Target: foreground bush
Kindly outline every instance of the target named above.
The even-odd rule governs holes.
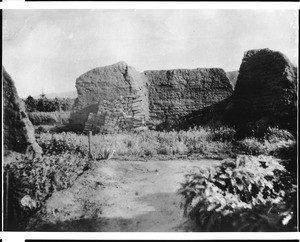
[[[88,159],[79,154],[66,152],[58,155],[46,155],[40,158],[36,158],[32,159],[24,156],[8,164],[4,168],[4,174],[5,188],[8,184],[9,190],[4,192],[9,202],[8,207],[9,218],[7,218],[6,229],[13,230],[18,228],[18,223],[40,208],[45,203],[46,199],[50,197],[54,191],[65,189],[72,185],[78,176],[84,172],[88,167]]]
[[[88,154],[88,137],[84,135],[78,135],[74,133],[57,133],[53,134],[49,133],[42,133],[37,137],[37,141],[40,146],[43,150],[44,154],[51,155],[59,155],[68,152],[75,154],[79,154],[82,156],[87,156]]]
[[[206,169],[201,169],[193,174],[187,175],[185,181],[179,191],[179,194],[183,196],[182,208],[184,209],[184,214],[195,220],[204,231],[294,231],[296,228],[296,179],[292,177],[279,160],[269,156],[240,156],[236,160],[228,159],[222,162],[222,164],[214,168]]]

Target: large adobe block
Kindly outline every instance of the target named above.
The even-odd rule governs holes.
[[[296,131],[297,105],[297,70],[291,63],[286,56],[279,52],[268,49],[260,49],[258,50],[251,50],[246,52],[242,61],[234,93],[232,97],[232,101],[227,105],[227,121],[231,124],[235,125],[238,129],[246,131],[250,129],[254,131],[265,130],[267,126],[277,126],[288,129],[292,131]]]
[[[145,115],[140,108],[140,104],[143,100],[140,98],[132,96],[122,97],[113,102],[105,101],[99,103],[99,108],[97,113],[90,113],[88,120],[85,124],[84,133],[91,131],[95,133],[99,133],[103,134],[120,132],[125,131],[132,131],[135,129],[145,127],[146,121]]]
[[[10,76],[3,67],[3,112],[4,150],[6,151],[10,150],[26,154],[33,154],[34,156],[38,156],[42,153],[42,149],[37,143],[35,139],[34,132],[34,128],[27,115],[24,102],[19,97],[13,81]]]
[[[150,71],[145,71],[144,73],[148,80],[149,102],[149,106],[150,118],[153,120],[157,120],[163,122],[173,121],[176,122],[182,117],[196,110],[202,109],[225,99],[231,95],[233,91],[231,84],[224,71],[224,70],[217,68],[205,69],[207,68],[198,68],[196,69],[180,69],[172,70]]]
[[[119,62],[113,65],[93,69],[82,75],[76,80],[76,86],[78,94],[78,98],[75,102],[73,113],[70,120],[70,125],[78,125],[78,128],[83,130],[85,122],[86,122],[90,113],[97,113],[98,109],[98,104],[104,101],[114,102],[116,100],[121,97],[132,96],[138,96],[143,100],[139,105],[146,118],[149,118],[148,101],[148,94],[145,85],[146,81],[143,75],[138,72],[132,67],[128,66],[125,62]]]

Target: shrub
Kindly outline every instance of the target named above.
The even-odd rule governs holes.
[[[31,159],[24,156],[23,158],[8,164],[4,167],[5,187],[7,186],[6,180],[9,179],[9,190],[4,192],[8,196],[9,208],[8,220],[5,225],[7,229],[18,229],[19,223],[20,222],[39,209],[45,203],[46,199],[50,197],[54,191],[58,191],[70,187],[82,172],[88,168],[88,159],[78,154],[76,155],[73,153],[66,152],[58,155],[46,155],[40,158]],[[26,206],[26,200],[31,205],[35,206]]]
[[[188,149],[184,142],[182,141],[176,141],[174,147],[174,153],[177,154],[178,154],[182,155],[187,154]]]
[[[270,142],[271,143],[284,142],[295,141],[295,139],[293,135],[288,131],[284,129],[280,129],[277,127],[272,127],[274,128],[269,127],[266,133],[264,138]]]
[[[79,174],[82,174],[85,167],[87,163],[87,159],[79,155],[76,156],[73,154],[67,152],[60,155],[53,156],[55,155],[49,156],[47,155],[40,158],[36,158],[32,159],[26,158],[17,162],[9,164],[6,168],[10,171],[10,175],[16,183],[20,182],[17,187],[25,194],[35,198],[38,203],[43,203],[48,196],[55,190],[61,190],[67,188],[71,184],[72,184]]]
[[[27,113],[28,112],[50,112],[59,111],[59,107],[64,111],[71,111],[71,109],[74,103],[74,99],[66,98],[59,98],[49,99],[43,94],[37,99],[32,98],[34,97],[28,96],[24,101]]]
[[[272,152],[272,155],[283,160],[286,168],[295,178],[296,180],[297,174],[297,166],[298,162],[297,155],[298,148],[297,146],[297,142],[286,142]]]
[[[58,134],[42,133],[37,139],[38,144],[40,145],[43,150],[44,154],[51,155],[59,155],[68,152],[75,154],[79,154],[83,156],[87,156],[88,154],[88,137],[83,135],[78,135],[74,133],[62,133]]]
[[[181,206],[184,210],[184,214],[194,220],[206,231],[251,231],[264,230],[271,231],[284,230],[288,228],[295,227],[288,224],[283,224],[283,220],[287,220],[288,216],[297,216],[290,211],[296,208],[286,204],[286,198],[293,192],[295,181],[280,163],[279,160],[269,156],[239,156],[236,160],[230,159],[225,160],[217,168],[201,169],[195,173],[186,175],[186,179],[179,190],[179,194],[183,196],[183,201]],[[247,217],[254,215],[261,220],[261,215],[265,222],[267,222],[266,227],[262,227],[256,226],[257,219],[247,219]],[[279,213],[279,218],[274,223],[274,218],[269,214],[269,210],[274,208],[275,206]]]
[[[259,141],[258,139],[254,138],[246,138],[243,140],[238,142],[239,150],[245,154],[253,155],[257,155],[269,153],[267,151],[267,149],[264,143]]]
[[[220,142],[229,141],[233,141],[236,134],[236,132],[233,128],[225,127],[220,127],[220,128],[212,130],[211,133],[211,137],[212,141],[222,141]]]
[[[294,144],[295,140],[292,134],[285,130],[280,129],[276,128],[268,128],[268,130],[265,134],[263,139],[258,139],[253,137],[247,138],[243,140],[237,142],[237,147],[239,152],[241,152],[245,154],[254,155],[258,155],[262,154],[269,155],[277,154],[279,150],[283,150],[285,148],[283,147],[288,147]]]
[[[40,126],[35,129],[35,133],[39,134],[47,132],[47,129],[44,127]]]

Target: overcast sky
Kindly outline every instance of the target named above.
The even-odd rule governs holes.
[[[43,89],[45,93],[71,91],[76,90],[75,81],[78,76],[93,68],[112,64],[122,60],[134,67],[139,71],[182,68],[219,67],[227,71],[238,70],[242,60],[243,54],[246,50],[260,48],[268,48],[283,52],[295,65],[297,58],[297,23],[296,10],[132,10],[3,10],[3,65],[14,80],[20,97],[39,95]]]

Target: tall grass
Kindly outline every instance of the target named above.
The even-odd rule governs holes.
[[[230,156],[232,150],[231,137],[235,131],[224,127],[222,132],[205,128],[195,128],[187,131],[172,131],[168,132],[148,131],[137,133],[125,133],[101,135],[94,135],[92,138],[92,151],[96,156],[103,153],[106,150],[114,150],[116,155],[122,156],[149,157],[151,158],[159,156],[175,157],[197,155],[210,158],[222,158]],[[87,137],[83,135],[79,135],[72,133],[62,133],[60,134],[41,134],[38,140],[41,146],[48,150],[52,147],[56,147],[60,145],[62,149],[74,150],[75,148],[83,150],[87,150]]]
[[[238,149],[241,153],[253,155],[262,155],[260,154],[269,155],[273,155],[280,149],[287,147],[293,146],[296,142],[296,141],[292,134],[286,130],[280,129],[276,127],[271,128],[270,126],[265,134],[263,138],[260,139],[253,137],[246,138],[242,140],[238,141]]]
[[[57,112],[30,112],[29,111],[28,116],[31,122],[35,125],[53,125],[61,122],[59,121],[61,120],[63,124],[67,124],[69,121],[71,111],[65,111],[61,112],[55,111]]]
[[[128,157],[135,157],[152,158],[156,157],[173,158],[199,157],[223,159],[228,157],[235,158],[238,154],[261,155],[273,155],[278,149],[287,145],[291,145],[295,142],[294,138],[286,131],[270,129],[268,134],[265,138],[260,140],[253,137],[246,138],[238,141],[234,139],[235,130],[225,127],[218,129],[214,129],[198,127],[185,131],[177,131],[163,132],[150,130],[136,133],[123,133],[102,135],[98,134],[92,136],[92,144],[91,149],[95,157],[100,155],[109,150],[114,152],[115,156]],[[81,150],[88,153],[88,141],[87,136],[67,132],[69,133],[49,134],[42,133],[37,140],[47,153],[51,149],[61,150]]]

